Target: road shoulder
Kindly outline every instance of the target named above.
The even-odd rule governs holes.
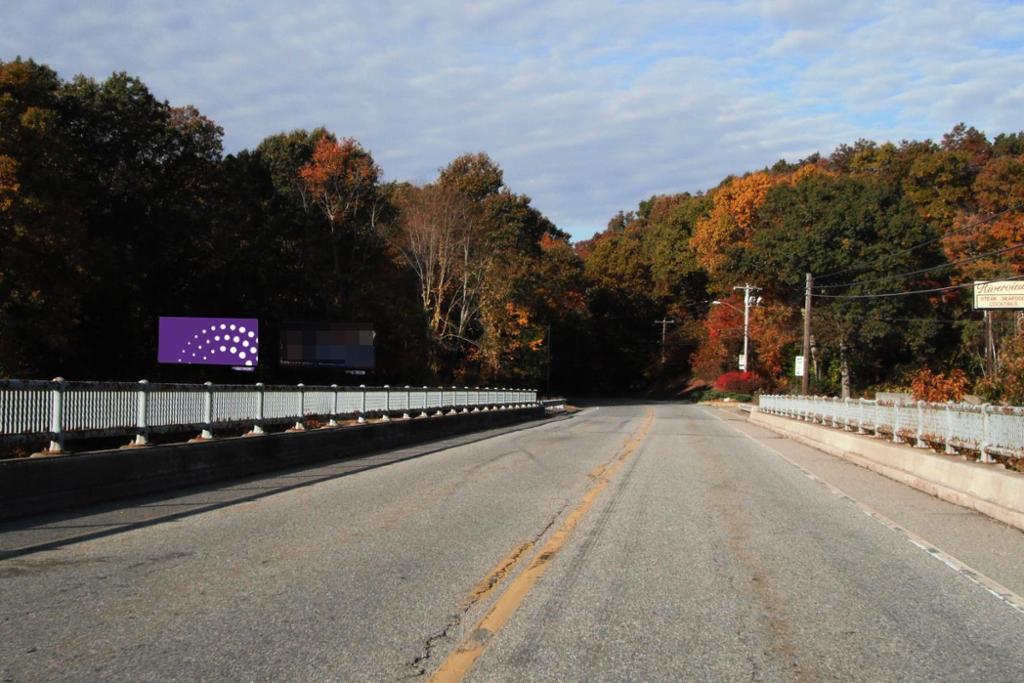
[[[766,429],[747,422],[745,414],[734,410],[708,408],[706,410],[750,438],[779,453],[795,465],[892,521],[929,545],[973,568],[1019,595],[1024,595],[1024,568],[1019,561],[1024,555],[1024,532],[968,509],[941,500],[832,455],[788,439]]]

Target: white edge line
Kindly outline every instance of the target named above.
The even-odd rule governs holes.
[[[908,541],[952,569],[960,576],[969,580],[1018,612],[1024,615],[1024,598],[961,560],[941,550],[927,540],[902,526],[866,504],[855,499],[837,487],[814,474],[772,446],[763,443],[744,431],[730,425],[728,421],[702,407],[706,414],[731,427],[748,439],[779,457],[811,479],[822,485],[837,497],[849,501],[867,515],[887,528],[906,537]]]

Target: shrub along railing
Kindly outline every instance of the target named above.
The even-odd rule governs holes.
[[[897,443],[912,442],[914,446],[924,448],[932,444],[942,444],[946,453],[953,454],[962,449],[977,451],[982,462],[993,462],[992,454],[1014,457],[1024,456],[1024,408],[956,403],[899,402],[807,396],[765,395],[760,397],[758,410],[765,413],[828,425],[850,431],[887,437]]]
[[[301,430],[306,419],[327,419],[330,427],[340,419],[390,418],[399,415],[463,412],[536,405],[537,390],[498,388],[393,387],[286,386],[276,385],[152,384],[143,379],[137,383],[75,382],[58,378],[52,381],[20,380],[0,380],[0,441],[49,441],[49,452],[62,453],[66,438],[133,435],[135,445],[147,445],[150,433],[201,430],[201,438],[212,438],[214,430],[250,426],[255,434],[263,433],[265,425],[293,423]]]

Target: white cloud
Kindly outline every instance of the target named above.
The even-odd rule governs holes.
[[[277,3],[180,1],[175,3],[96,1],[84,4],[42,1],[0,8],[0,60],[21,54],[55,66],[65,78],[81,71],[98,79],[120,69],[141,77],[157,95],[176,104],[192,103],[224,127],[228,151],[254,146],[266,135],[293,128],[325,125],[340,135],[353,135],[374,153],[388,177],[423,182],[460,152],[485,150],[503,165],[510,187],[533,196],[536,205],[560,225],[580,228],[582,237],[603,226],[616,210],[630,208],[653,193],[705,189],[725,176],[822,151],[859,138],[938,137],[961,119],[992,134],[1021,128],[1024,73],[1024,6],[1002,2],[833,2],[805,0],[714,2],[579,0],[530,4],[511,0],[408,2],[312,2],[283,10]]]

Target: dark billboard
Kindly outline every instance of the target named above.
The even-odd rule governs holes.
[[[282,366],[329,367],[353,369],[373,369],[375,364],[374,335],[372,323],[333,323],[302,321],[281,322],[280,335],[280,356],[279,361]]]
[[[172,364],[220,365],[242,367],[254,367],[258,364],[259,346],[259,329],[258,320],[245,318],[159,317],[158,362]]]

